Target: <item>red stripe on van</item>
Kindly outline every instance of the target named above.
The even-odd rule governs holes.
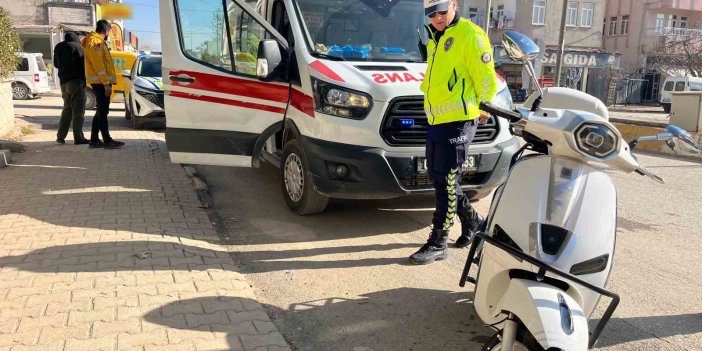
[[[174,91],[170,91],[168,96],[179,98],[210,102],[214,103],[223,104],[242,107],[257,110],[262,110],[271,112],[284,114],[286,109],[277,107],[254,103],[235,100],[226,99],[215,97],[209,96],[195,95],[179,92]]]
[[[171,81],[171,85],[189,88],[228,94],[237,95],[283,103],[287,103],[288,99],[288,88],[287,86],[227,76],[216,75],[190,71],[170,71],[169,76],[185,75],[194,78],[196,82],[190,83],[186,83]]]
[[[326,65],[322,62],[318,60],[317,60],[310,62],[310,66],[320,73],[329,78],[340,82],[345,82],[343,78],[336,73]]]
[[[304,93],[293,88],[291,91],[291,105],[295,108],[310,116],[314,118],[315,116],[314,102],[313,97],[309,96]]]

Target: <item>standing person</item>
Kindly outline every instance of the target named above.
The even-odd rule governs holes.
[[[96,25],[96,31],[89,34],[82,42],[82,46],[85,53],[85,71],[87,83],[91,85],[93,91],[96,98],[97,110],[93,119],[91,136],[89,146],[92,148],[103,148],[113,149],[123,147],[124,143],[112,139],[109,132],[107,115],[108,117],[110,100],[112,89],[112,85],[116,83],[116,77],[114,69],[114,64],[106,42],[111,27],[110,23],[105,20],[99,20]],[[102,135],[103,141],[100,140],[99,134]]]
[[[61,144],[65,144],[65,140],[72,122],[73,124],[73,130],[74,144],[78,145],[90,143],[85,137],[82,130],[83,126],[85,109],[85,89],[86,83],[85,79],[84,56],[83,50],[80,43],[78,34],[74,32],[67,32],[64,37],[64,41],[55,46],[53,55],[54,67],[58,69],[58,75],[60,82],[62,97],[64,103],[58,130],[56,141]]]
[[[435,188],[436,206],[432,221],[433,227],[427,243],[409,258],[411,262],[417,264],[426,264],[446,258],[448,233],[457,214],[461,221],[462,233],[455,245],[459,247],[466,247],[476,232],[481,229],[484,221],[471,206],[467,197],[463,194],[459,183],[462,175],[461,168],[466,159],[468,148],[474,137],[478,124],[486,122],[490,115],[479,110],[479,103],[492,100],[497,90],[497,79],[492,58],[492,51],[488,37],[482,29],[470,21],[459,17],[456,13],[456,0],[424,0],[425,13],[432,23],[426,28],[429,33],[429,41],[427,45],[428,67],[421,88],[425,96],[424,107],[430,124],[427,131],[426,156],[428,174]]]

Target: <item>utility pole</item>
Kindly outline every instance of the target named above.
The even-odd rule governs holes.
[[[555,86],[559,88],[562,74],[562,69],[565,41],[566,25],[566,21],[568,5],[568,0],[564,0],[561,21],[560,33],[559,40],[559,47],[557,55],[557,70]]]
[[[491,0],[486,0],[486,12],[485,19],[486,17],[485,26],[485,33],[489,35],[490,19],[490,10],[492,5],[491,4]]]

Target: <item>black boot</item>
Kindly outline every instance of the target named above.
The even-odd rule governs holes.
[[[457,248],[464,248],[470,245],[475,234],[481,231],[484,231],[486,222],[475,210],[471,209],[467,210],[465,208],[458,211],[458,215],[461,222],[461,236],[456,241],[454,245]]]
[[[447,245],[448,231],[433,229],[426,243],[415,253],[409,257],[410,262],[414,264],[428,264],[438,260],[442,260],[447,258]]]

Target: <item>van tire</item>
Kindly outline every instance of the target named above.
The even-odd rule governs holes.
[[[671,105],[669,104],[665,104],[667,105],[663,105],[663,109],[665,113],[670,113],[671,111]]]
[[[18,82],[13,82],[12,85],[12,95],[14,100],[25,100],[29,99],[31,94],[30,93],[29,89],[24,83]]]
[[[291,140],[285,145],[281,159],[280,176],[281,189],[287,205],[294,214],[301,215],[309,215],[321,213],[326,209],[329,201],[329,197],[322,195],[314,188],[311,173],[305,157],[297,140]]]
[[[92,110],[96,108],[96,99],[95,95],[91,89],[87,88],[85,88],[85,109],[88,110]]]

